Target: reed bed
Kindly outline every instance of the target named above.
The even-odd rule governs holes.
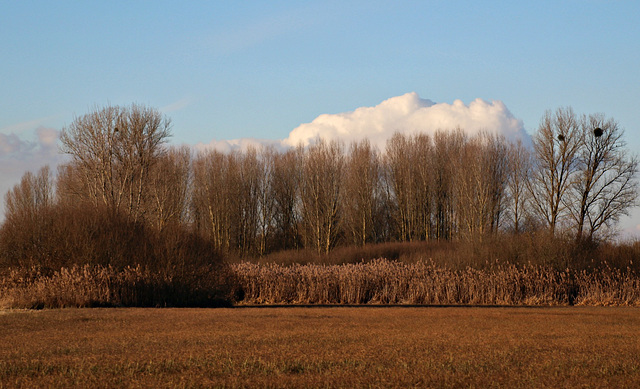
[[[640,277],[632,270],[607,267],[589,270],[564,270],[536,265],[521,266],[498,264],[481,268],[451,269],[426,260],[410,263],[378,259],[373,261],[336,265],[311,264],[301,265],[258,264],[246,262],[234,264],[229,267],[203,268],[188,273],[152,271],[141,266],[121,268],[84,265],[47,272],[35,268],[7,271],[0,278],[0,308],[38,308],[128,306],[156,307],[171,306],[227,306],[234,303],[240,305],[449,305],[530,306],[578,305],[601,306],[640,306]]]
[[[580,293],[578,303],[582,305],[607,306],[640,306],[640,278],[632,270],[628,268],[624,270],[607,267],[590,272],[583,271],[578,274],[576,278],[576,286]]]
[[[0,280],[0,308],[36,308],[128,306],[150,307],[171,306],[206,306],[229,305],[226,284],[219,281],[229,279],[229,274],[222,268],[201,268],[197,271],[172,274],[150,270],[141,266],[118,269],[111,267],[85,265],[65,268],[52,272],[43,272],[40,268],[17,269],[8,270]]]
[[[376,304],[455,305],[609,305],[640,306],[640,280],[634,272],[609,269],[594,271],[557,270],[551,267],[533,266],[498,265],[481,270],[468,267],[462,270],[454,270],[438,266],[432,262],[422,261],[407,263],[379,259],[374,261],[340,265],[298,264],[288,266],[273,264],[260,265],[247,262],[232,265],[239,287],[240,304]]]

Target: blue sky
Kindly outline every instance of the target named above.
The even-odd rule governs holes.
[[[0,189],[3,193],[27,170],[59,160],[48,143],[42,150],[43,129],[59,129],[98,105],[140,103],[159,108],[173,120],[173,144],[194,144],[235,138],[286,139],[293,129],[323,114],[347,112],[411,92],[434,102],[451,104],[458,99],[468,105],[476,99],[501,101],[530,134],[534,132],[545,110],[570,105],[578,114],[600,112],[616,119],[625,130],[630,149],[640,151],[640,23],[640,2],[611,1],[471,2],[449,1],[210,1],[206,2],[128,1],[0,1],[0,134],[6,145],[0,144]],[[622,226],[632,231],[640,222],[640,211]]]

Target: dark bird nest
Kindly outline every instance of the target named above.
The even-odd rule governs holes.
[[[593,130],[593,132],[595,137],[601,137],[603,134],[603,130],[600,128],[598,127]]]

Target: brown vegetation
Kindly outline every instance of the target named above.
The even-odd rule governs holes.
[[[117,269],[110,267],[84,265],[65,268],[46,274],[37,268],[12,270],[0,277],[0,309],[9,308],[28,308],[32,309],[78,307],[175,307],[194,306],[203,307],[228,306],[231,298],[228,287],[231,274],[222,267],[203,266],[190,272],[160,272],[141,267]]]
[[[638,270],[639,244],[600,245],[589,248],[574,241],[525,234],[514,237],[494,238],[476,242],[405,242],[336,249],[328,255],[311,250],[292,250],[257,258],[251,263],[237,257],[229,266],[221,262],[210,245],[199,243],[195,235],[180,236],[179,230],[152,241],[139,233],[140,245],[128,250],[123,242],[109,252],[122,249],[123,259],[128,252],[140,264],[132,267],[125,264],[118,266],[101,262],[90,255],[96,247],[111,247],[87,241],[77,251],[80,256],[67,255],[81,265],[63,265],[59,268],[21,265],[6,269],[0,276],[0,298],[2,306],[18,308],[109,306],[205,306],[224,304],[351,304],[504,305],[640,305],[640,280]],[[94,234],[114,238],[113,229],[110,234]],[[81,262],[84,254],[89,261]]]
[[[533,266],[497,265],[484,270],[469,268],[462,270],[454,270],[438,267],[434,263],[421,261],[411,264],[381,260],[366,263],[335,265],[298,265],[288,266],[242,263],[232,266],[240,285],[241,304],[394,304],[427,305],[625,305],[640,306],[640,278],[635,273],[609,269],[594,272],[565,270],[560,271],[547,267]]]
[[[87,307],[104,306],[210,306],[231,304],[246,305],[300,304],[371,305],[523,305],[534,306],[573,305],[640,306],[640,277],[630,261],[628,267],[616,266],[598,260],[591,262],[599,265],[581,269],[555,267],[542,263],[511,263],[499,261],[467,264],[457,257],[468,253],[479,258],[491,258],[492,253],[478,248],[473,253],[466,247],[439,244],[433,248],[424,243],[370,246],[350,253],[352,259],[384,252],[399,260],[378,259],[327,265],[328,258],[311,251],[298,252],[317,257],[306,257],[319,262],[303,264],[284,262],[287,264],[238,262],[228,268],[220,265],[154,270],[143,266],[118,268],[92,265],[76,266],[55,271],[38,268],[18,268],[4,272],[0,277],[0,307],[23,308]],[[608,250],[601,248],[595,251],[596,259],[617,256],[617,261],[637,257],[637,248],[616,246]],[[436,258],[429,260],[421,259],[429,252]],[[585,255],[568,251],[565,255]]]
[[[74,309],[0,313],[0,387],[30,388],[35,387],[301,387],[501,387],[518,388],[635,387],[640,380],[640,339],[637,335],[638,309],[610,308],[311,308],[247,308],[209,310],[195,309]]]

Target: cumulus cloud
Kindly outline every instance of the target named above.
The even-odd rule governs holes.
[[[319,137],[329,140],[335,139],[350,142],[366,138],[379,147],[383,149],[387,139],[397,132],[410,135],[422,132],[429,134],[439,130],[451,130],[459,127],[471,136],[481,131],[486,131],[504,135],[508,140],[529,139],[521,120],[516,119],[501,101],[487,102],[479,98],[466,105],[457,99],[452,104],[438,103],[420,97],[414,92],[386,100],[374,107],[361,107],[351,112],[320,115],[310,123],[303,124],[294,129],[282,143],[293,146],[300,143],[307,145]]]
[[[195,146],[196,150],[213,149],[224,152],[235,150],[245,150],[248,146],[271,145],[280,151],[300,144],[307,146],[319,138],[330,140],[338,140],[348,143],[366,138],[374,145],[383,150],[387,140],[397,132],[409,135],[420,133],[432,134],[439,130],[447,131],[459,128],[471,135],[484,131],[503,135],[507,140],[514,141],[520,139],[526,144],[530,144],[531,140],[524,128],[522,121],[514,117],[504,104],[500,101],[487,102],[479,98],[466,105],[460,100],[455,100],[452,104],[444,103],[436,103],[430,100],[421,98],[414,91],[404,95],[390,98],[373,107],[361,107],[351,112],[320,115],[311,122],[302,124],[290,132],[287,138],[279,141],[255,139],[215,140],[207,144],[201,143]]]

